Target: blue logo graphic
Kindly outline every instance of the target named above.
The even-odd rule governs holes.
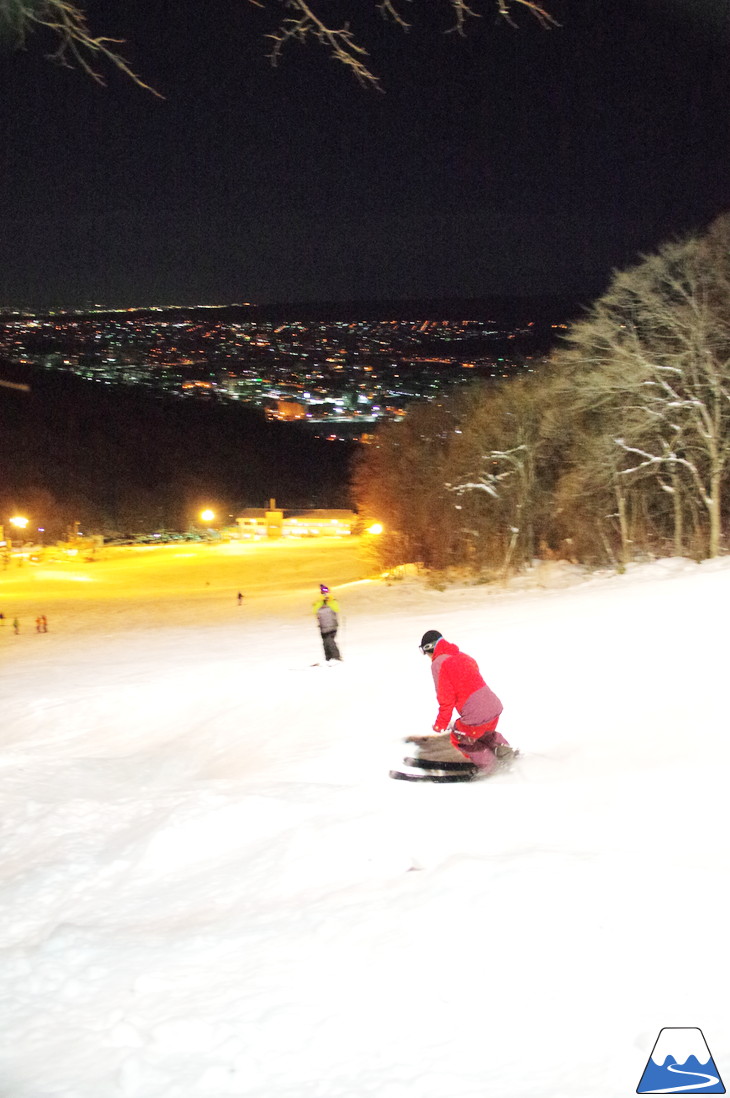
[[[701,1029],[692,1027],[682,1028],[662,1028],[653,1049],[637,1089],[637,1094],[726,1094],[725,1089]]]

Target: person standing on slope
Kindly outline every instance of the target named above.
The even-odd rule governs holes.
[[[335,640],[339,624],[338,614],[340,609],[337,600],[330,596],[329,588],[325,584],[320,584],[320,596],[313,605],[323,644],[325,659],[328,664],[330,660],[341,661],[342,658]]]
[[[429,630],[423,635],[419,648],[431,661],[431,668],[439,708],[433,727],[435,735],[427,737],[410,737],[408,741],[417,743],[421,748],[422,757],[445,762],[463,756],[481,769],[490,769],[496,759],[506,760],[515,754],[506,740],[496,729],[503,707],[501,701],[485,682],[474,659],[449,642],[437,630]],[[452,727],[448,726],[455,708],[459,715]]]

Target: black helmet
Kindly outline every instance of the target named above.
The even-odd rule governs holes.
[[[423,653],[429,653],[434,650],[439,640],[442,639],[442,634],[435,630],[429,630],[422,637],[419,646]]]

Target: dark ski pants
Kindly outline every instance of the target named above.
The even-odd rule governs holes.
[[[341,656],[335,640],[336,630],[331,632],[322,632],[321,634],[326,661],[333,660],[341,660]]]

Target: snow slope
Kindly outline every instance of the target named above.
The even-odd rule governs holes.
[[[0,572],[0,691],[3,719],[0,726],[0,1095],[4,1098],[532,1098],[612,1098],[633,1093],[662,1026],[700,1027],[723,1077],[730,1075],[730,1018],[725,984],[728,738],[725,621],[730,598],[730,562],[664,561],[594,577],[557,566],[539,570],[509,590],[475,586],[436,591],[411,578],[391,584],[369,580],[355,538],[345,543],[229,546],[127,552],[92,564],[48,563]],[[470,785],[420,786],[388,781],[387,770],[402,754],[401,735],[430,728],[435,710],[430,669],[416,646],[426,628],[437,628],[474,656],[506,707],[500,730],[525,753],[511,773]],[[343,602],[342,665],[311,668],[321,649],[309,606],[324,580]],[[36,635],[32,619],[46,612],[50,633]]]

